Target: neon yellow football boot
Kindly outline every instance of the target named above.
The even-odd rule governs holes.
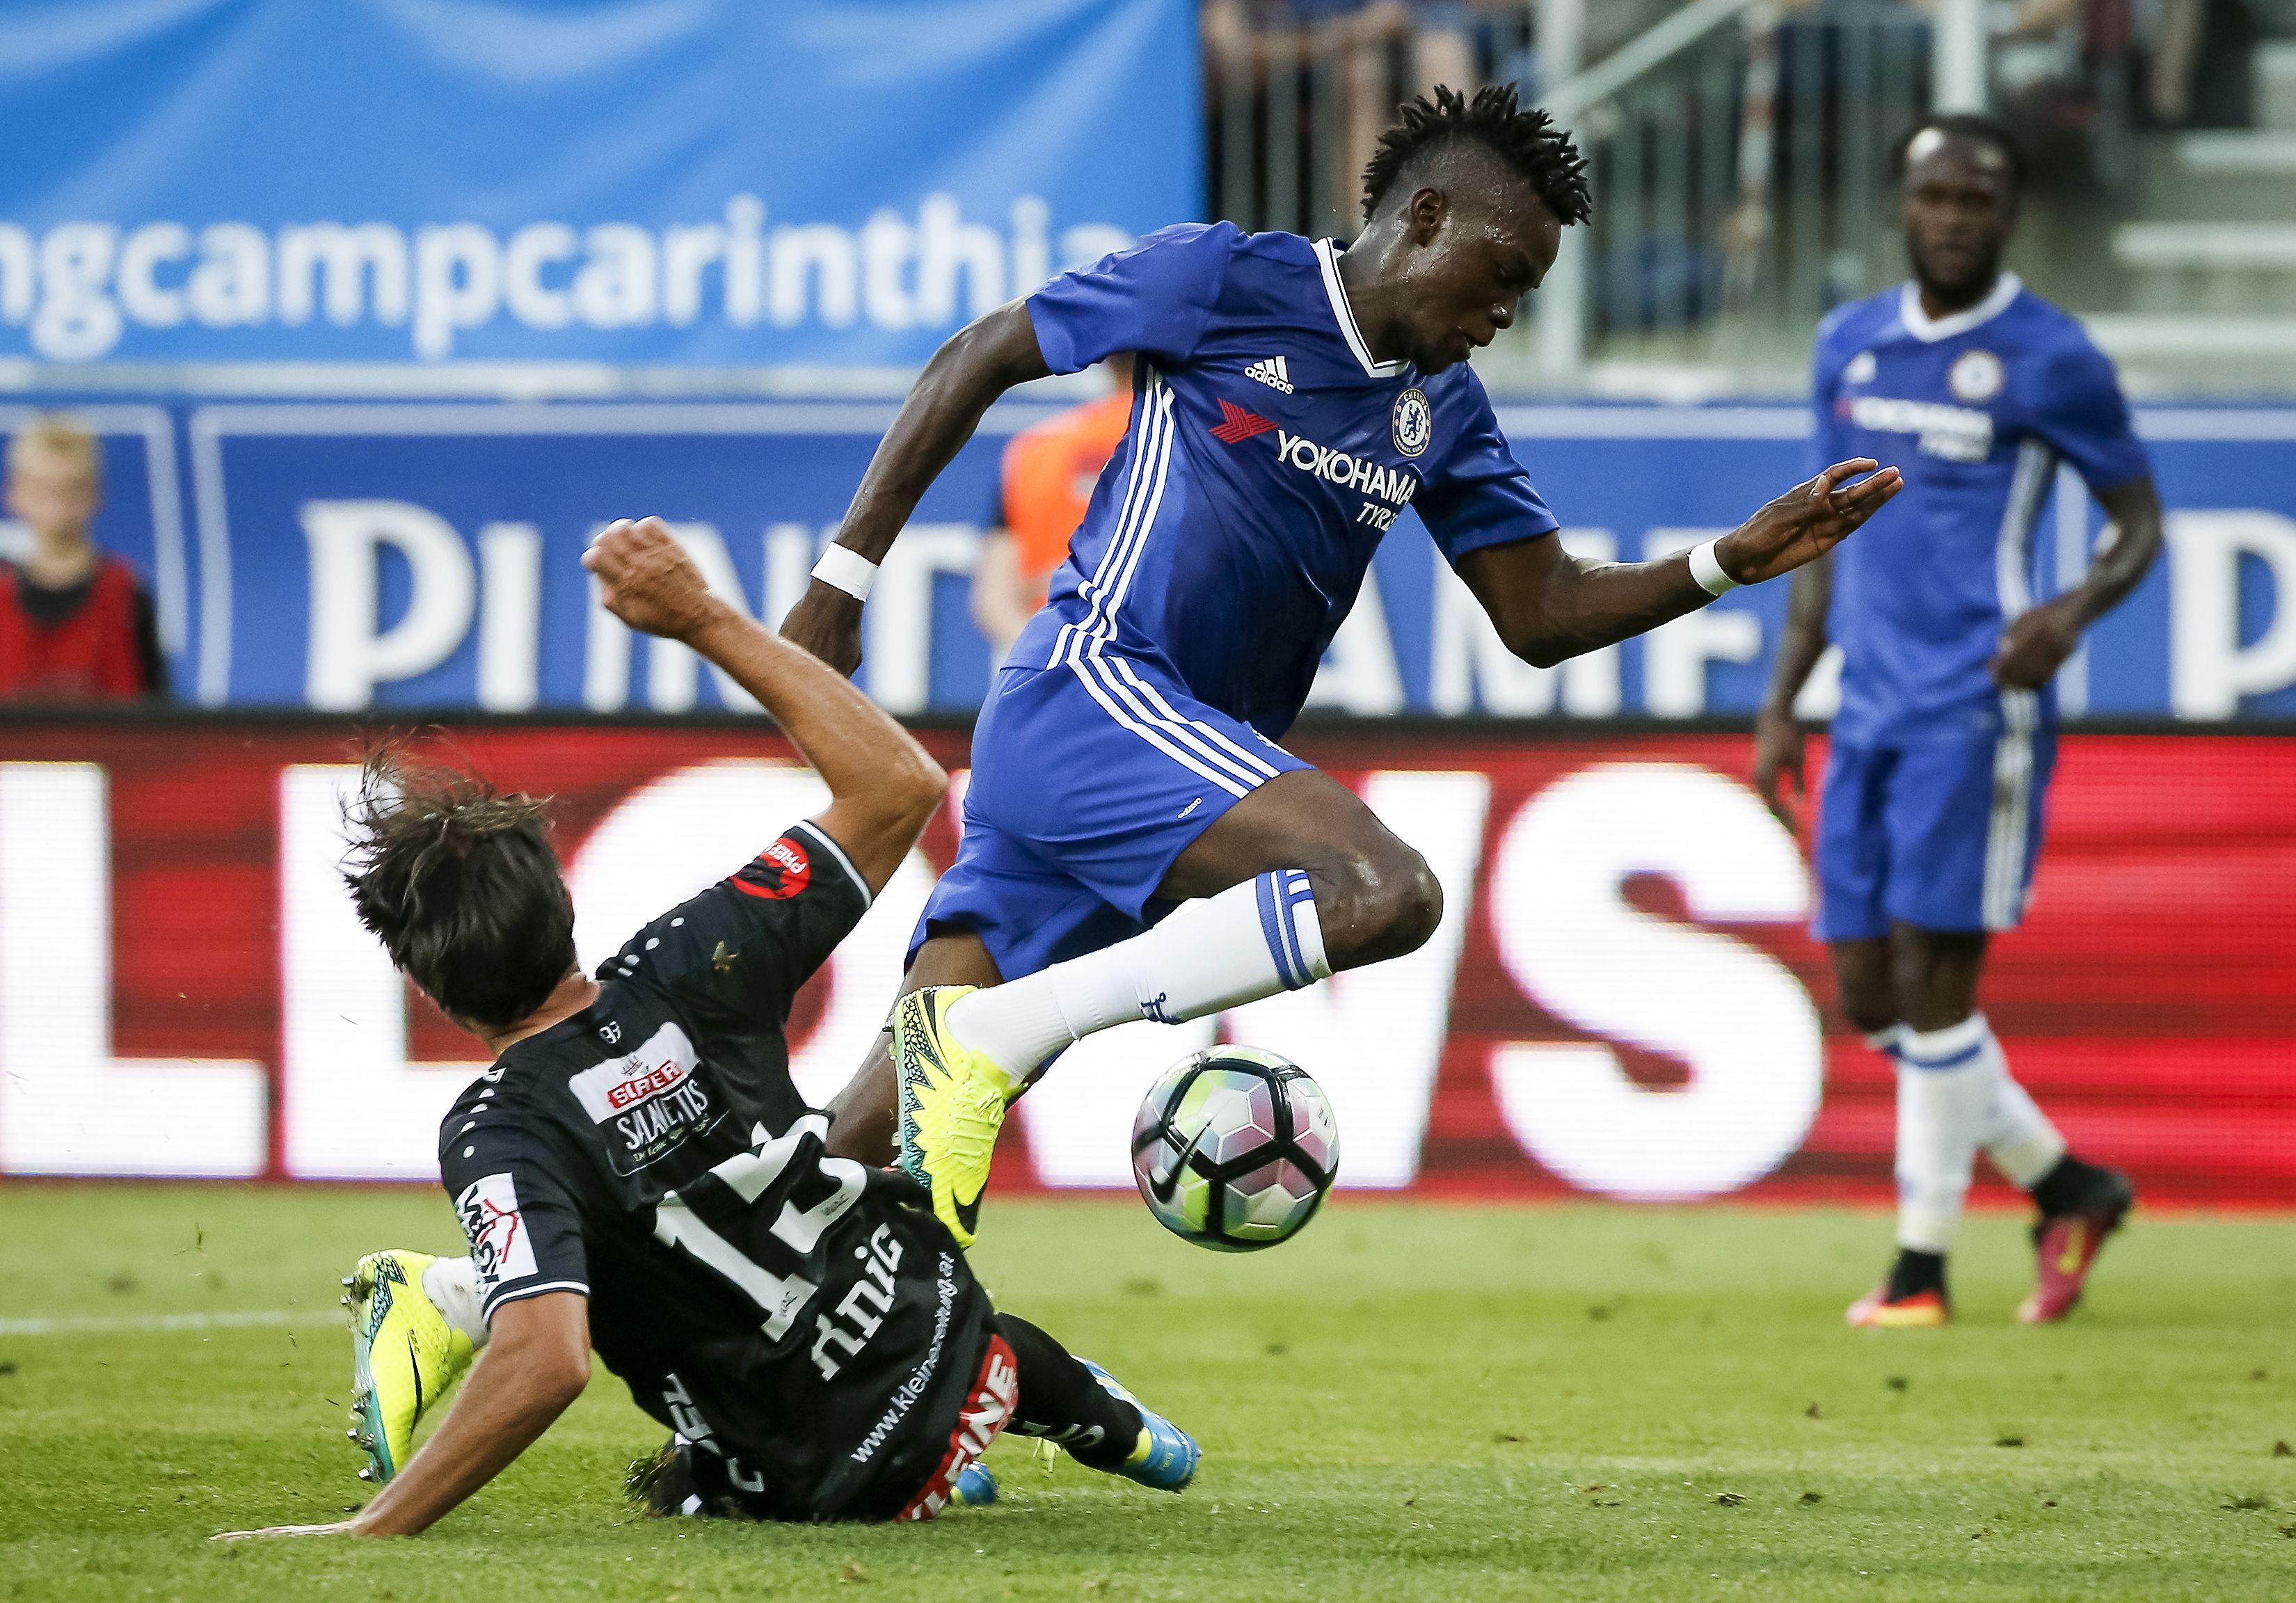
[[[892,1016],[892,1052],[898,1094],[899,1167],[930,1190],[933,1211],[964,1248],[973,1245],[981,1197],[1007,1105],[1021,1087],[987,1055],[962,1045],[947,1030],[947,1010],[975,987],[945,986],[922,988],[900,999]]]
[[[476,1349],[466,1333],[448,1323],[422,1289],[422,1275],[435,1256],[396,1248],[365,1255],[344,1282],[343,1304],[351,1310],[355,1362],[355,1384],[348,1436],[368,1455],[359,1477],[379,1484],[390,1482],[412,1454],[412,1435],[418,1419],[441,1399],[471,1364]]]

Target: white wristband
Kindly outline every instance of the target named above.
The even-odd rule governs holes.
[[[1688,555],[1689,570],[1692,577],[1711,595],[1718,596],[1739,586],[1723,569],[1715,552],[1718,540],[1710,540],[1692,549]]]
[[[812,576],[860,601],[865,601],[880,567],[849,548],[832,544],[827,547],[812,570]]]

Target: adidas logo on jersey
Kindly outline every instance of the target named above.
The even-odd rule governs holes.
[[[1286,357],[1276,356],[1251,364],[1243,370],[1245,376],[1287,394],[1294,393],[1295,386],[1289,379]]]

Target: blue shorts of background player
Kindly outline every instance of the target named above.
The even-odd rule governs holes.
[[[975,729],[973,771],[964,805],[964,836],[956,861],[939,880],[912,940],[910,956],[932,935],[970,930],[980,936],[1004,977],[1029,974],[1137,934],[1172,907],[1155,893],[1180,854],[1237,802],[1276,774],[1311,768],[1247,725],[1198,701],[1148,663],[1111,658],[1124,697],[1066,668],[1006,667],[999,675]]]
[[[1886,937],[1893,922],[1939,932],[2007,930],[2018,925],[2027,906],[2042,833],[2045,797],[2056,751],[2054,724],[2036,715],[2031,694],[2012,692],[1952,729],[1925,728],[1901,740],[1858,745],[1835,740],[1828,757],[1815,853],[1821,903],[1813,934],[1826,943]]]

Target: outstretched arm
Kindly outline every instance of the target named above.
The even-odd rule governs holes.
[[[1554,540],[1541,538],[1480,548],[1462,558],[1457,570],[1489,615],[1511,652],[1543,667],[1641,633],[1702,607],[1714,598],[1692,577],[1687,552],[1642,563],[1601,563],[1573,559]],[[1725,575],[1740,585],[1755,584],[1802,567],[1832,549],[1903,487],[1898,470],[1858,459],[1834,466],[1775,499],[1718,543],[1715,555]],[[1871,472],[1871,476],[1844,488],[1843,481]]]
[[[1013,386],[1049,374],[1025,301],[1016,301],[979,318],[945,343],[928,364],[873,457],[837,536],[837,543],[873,563],[882,561],[927,488],[970,438],[990,404]],[[783,623],[783,634],[842,673],[850,674],[861,662],[861,601],[817,577]]]
[[[2162,511],[2152,478],[2145,476],[2097,496],[2111,520],[2104,544],[2081,584],[2010,621],[1989,667],[1997,683],[2012,689],[2037,689],[2052,676],[2078,646],[2082,629],[2120,603],[2138,583],[2156,558],[2162,542]]]
[[[280,1527],[228,1533],[227,1538],[344,1533],[366,1536],[412,1535],[429,1527],[500,1473],[547,1429],[583,1391],[589,1377],[589,1333],[586,1296],[571,1292],[553,1292],[502,1304],[491,1322],[492,1337],[438,1431],[397,1476],[353,1519],[331,1525]]]
[[[1790,775],[1796,797],[1806,796],[1804,735],[1794,712],[1795,702],[1827,643],[1826,629],[1832,587],[1832,556],[1829,552],[1797,570],[1793,576],[1785,622],[1769,688],[1756,719],[1755,785],[1774,814],[1792,830],[1796,820],[1781,789],[1782,777]]]
[[[947,776],[910,735],[845,678],[709,593],[699,571],[657,517],[638,522],[617,521],[603,532],[582,560],[601,579],[604,605],[635,629],[681,641],[721,669],[761,703],[831,789],[832,803],[815,822],[845,851],[874,895],[891,878],[946,792]]]

